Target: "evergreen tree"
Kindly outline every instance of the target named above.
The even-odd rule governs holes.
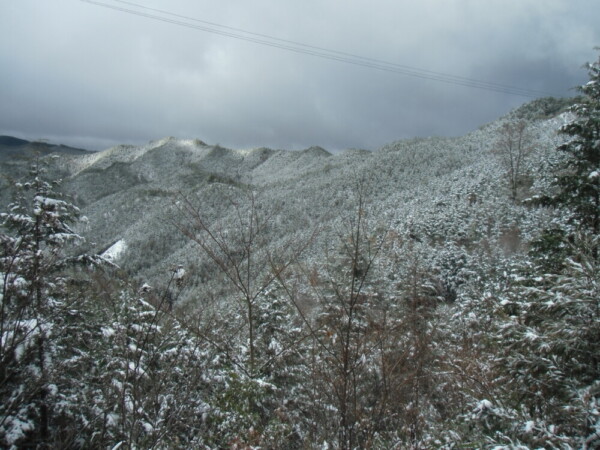
[[[600,60],[587,65],[590,81],[578,88],[584,96],[582,101],[574,105],[570,110],[576,115],[573,121],[562,127],[561,132],[572,137],[569,141],[558,148],[568,156],[557,178],[557,183],[560,190],[555,200],[559,203],[571,208],[575,219],[582,226],[596,235],[600,232]]]
[[[0,273],[1,277],[0,350],[0,445],[46,445],[50,438],[56,387],[52,380],[60,362],[57,358],[58,349],[56,339],[61,333],[65,312],[70,306],[65,292],[69,279],[65,275],[65,268],[76,263],[94,262],[92,257],[69,257],[65,250],[68,244],[78,243],[84,240],[70,227],[78,218],[79,210],[54,190],[58,182],[50,183],[43,178],[43,167],[36,161],[31,168],[31,181],[16,184],[16,199],[9,207],[9,212],[0,214]]]
[[[568,258],[560,274],[540,274],[539,267],[527,262],[518,265],[506,276],[505,285],[494,304],[492,325],[488,336],[496,353],[492,360],[503,382],[495,389],[496,404],[479,411],[484,418],[486,430],[496,432],[495,439],[519,441],[531,446],[592,448],[600,442],[598,405],[600,400],[599,379],[600,361],[597,350],[600,336],[599,279],[598,264],[591,251],[597,243],[589,242],[586,236],[574,241],[578,254],[578,261]]]
[[[203,441],[204,424],[201,418],[211,410],[202,399],[204,383],[206,354],[193,336],[169,313],[167,295],[136,294],[127,283],[105,278],[87,291],[81,314],[70,322],[71,339],[74,349],[62,357],[68,363],[68,374],[73,381],[65,383],[64,398],[69,407],[65,414],[77,427],[78,441],[84,443],[83,447],[110,448],[119,444],[127,448],[198,448]]]
[[[570,448],[597,448],[600,442],[598,405],[600,400],[598,347],[600,332],[599,282],[598,259],[600,219],[600,61],[588,65],[590,81],[579,88],[585,97],[571,108],[574,119],[560,129],[571,139],[557,148],[565,155],[556,175],[555,187],[558,191],[551,201],[561,208],[560,212],[565,219],[556,221],[555,226],[534,239],[530,260],[522,261],[495,280],[498,288],[491,297],[490,330],[492,361],[502,383],[494,389],[494,402],[483,400],[473,412],[490,443],[524,444],[531,447]],[[495,278],[491,277],[486,284],[493,286]]]

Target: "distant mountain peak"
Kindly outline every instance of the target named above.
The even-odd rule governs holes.
[[[58,154],[83,155],[92,153],[87,150],[61,145],[52,144],[41,141],[29,141],[11,136],[0,136],[0,162],[14,159],[15,158],[31,158],[37,156],[45,156],[53,153]]]
[[[29,143],[29,141],[10,136],[0,136],[0,145],[7,146],[20,146],[25,145]]]
[[[316,156],[328,156],[326,157],[332,156],[332,154],[323,148],[319,146],[312,146],[302,151],[304,153]]]

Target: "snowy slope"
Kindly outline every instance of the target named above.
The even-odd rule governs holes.
[[[275,150],[266,148],[239,150],[208,145],[201,141],[166,138],[140,146],[119,146],[92,154],[64,156],[53,162],[66,174],[64,186],[89,219],[88,242],[95,249],[105,249],[114,243],[127,242],[113,257],[132,274],[153,279],[164,277],[166,268],[174,264],[192,264],[199,254],[192,244],[177,231],[177,202],[186,199],[195,204],[209,222],[223,228],[234,227],[236,219],[231,200],[254,191],[263,211],[277,210],[277,225],[272,233],[273,246],[291,236],[302,240],[316,228],[322,229],[317,240],[323,244],[331,240],[347,216],[354,211],[356,186],[361,185],[370,210],[379,226],[393,229],[397,233],[422,233],[424,241],[436,246],[447,237],[450,241],[463,242],[475,239],[498,239],[506,232],[500,224],[511,223],[520,230],[519,241],[523,241],[542,218],[523,208],[514,208],[508,201],[503,169],[493,151],[505,122],[527,116],[535,150],[526,168],[534,175],[553,152],[559,139],[555,130],[569,118],[558,111],[545,117],[535,113],[541,108],[535,102],[460,138],[418,138],[391,143],[376,151],[353,150],[332,154],[319,147],[298,151]],[[528,190],[543,189],[544,182],[534,179]]]

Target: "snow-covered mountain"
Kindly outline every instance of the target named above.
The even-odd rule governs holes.
[[[494,224],[490,233],[503,234],[502,227],[517,227],[520,241],[538,225],[540,211],[533,212],[510,203],[504,168],[495,150],[502,137],[504,123],[520,120],[528,121],[529,145],[535,149],[526,162],[520,195],[521,200],[534,194],[543,181],[537,176],[560,140],[555,131],[565,122],[564,101],[543,99],[523,106],[517,110],[464,136],[456,138],[430,137],[392,142],[376,151],[348,150],[334,155],[319,146],[300,151],[277,150],[262,148],[244,150],[230,149],[196,140],[185,140],[169,137],[140,146],[118,146],[100,152],[81,154],[59,154],[51,160],[51,170],[64,177],[64,188],[73,198],[89,221],[84,233],[94,251],[104,251],[119,243],[120,251],[111,253],[113,259],[131,274],[155,281],[164,277],[170,266],[191,264],[200,257],[194,246],[178,229],[177,203],[185,199],[197,206],[209,221],[222,227],[235,226],[235,209],[230,207],[230,197],[254,192],[260,204],[277,211],[278,223],[273,232],[273,242],[283,242],[288,236],[307,237],[317,228],[321,229],[320,238],[325,243],[348,212],[355,208],[353,193],[359,182],[373,216],[381,226],[400,232],[422,233],[425,240],[465,239],[485,222]]]
[[[69,155],[85,155],[91,153],[85,150],[62,145],[53,144],[43,141],[30,141],[10,136],[0,136],[0,205],[6,205],[10,200],[10,192],[11,180],[16,180],[27,177],[29,168],[29,162],[36,158],[48,158],[51,154],[54,158]],[[62,175],[54,172],[50,176],[55,177]]]
[[[87,218],[73,230],[65,225],[77,209],[53,196],[53,185],[40,180],[23,184],[30,163],[12,157],[0,163],[6,182],[33,194],[31,208],[23,195],[2,217],[8,234],[3,234],[3,311],[11,313],[1,341],[12,371],[5,381],[9,419],[0,431],[4,443],[28,442],[38,402],[41,420],[47,416],[46,399],[51,398],[57,439],[63,439],[62,423],[83,423],[81,435],[99,447],[116,448],[126,441],[131,448],[533,448],[594,448],[598,441],[598,236],[577,223],[588,218],[549,198],[572,193],[557,186],[568,157],[557,148],[568,138],[557,131],[576,117],[565,110],[572,100],[540,99],[459,138],[428,137],[393,142],[373,152],[354,149],[332,154],[319,146],[296,152],[264,148],[236,150],[193,140],[166,138],[140,146],[119,146],[92,154],[55,153],[43,158],[51,178],[62,177],[62,187]],[[579,180],[597,179],[597,167],[586,167]],[[75,259],[65,243],[81,241],[86,238]],[[88,444],[67,424],[77,448]],[[37,372],[46,389],[28,381]],[[44,372],[50,359],[58,361],[51,372]]]

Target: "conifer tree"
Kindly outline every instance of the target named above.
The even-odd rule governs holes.
[[[52,379],[56,364],[54,359],[57,351],[55,337],[59,334],[65,306],[65,287],[67,283],[63,269],[74,262],[90,262],[86,257],[69,257],[65,251],[66,245],[82,241],[81,237],[70,227],[78,218],[79,210],[54,190],[58,182],[50,183],[43,178],[43,168],[37,160],[31,167],[30,181],[14,185],[17,191],[15,201],[9,205],[9,212],[0,214],[0,273],[1,277],[0,346],[0,445],[10,445],[17,443],[44,446],[50,437],[52,417],[52,399],[55,389]]]
[[[503,279],[503,289],[499,292],[493,319],[496,332],[492,331],[489,336],[496,341],[495,347],[502,350],[495,356],[496,366],[504,376],[503,386],[499,386],[496,404],[482,405],[476,414],[483,419],[487,433],[495,431],[494,442],[519,442],[532,447],[597,448],[600,442],[598,405],[600,401],[599,378],[600,362],[597,351],[600,333],[600,305],[598,257],[600,222],[600,61],[587,65],[591,80],[579,88],[585,97],[572,107],[573,120],[560,130],[572,138],[558,148],[566,156],[557,173],[555,186],[559,189],[552,202],[562,209],[571,224],[556,230],[548,230],[534,243],[533,260],[519,262]]]
[[[600,59],[595,62],[587,65],[590,79],[587,83],[577,88],[584,96],[582,101],[574,105],[571,110],[575,115],[574,120],[562,127],[561,132],[572,137],[569,141],[558,148],[568,155],[561,172],[557,178],[557,184],[560,190],[556,201],[572,209],[575,220],[582,226],[596,235],[600,232]]]

